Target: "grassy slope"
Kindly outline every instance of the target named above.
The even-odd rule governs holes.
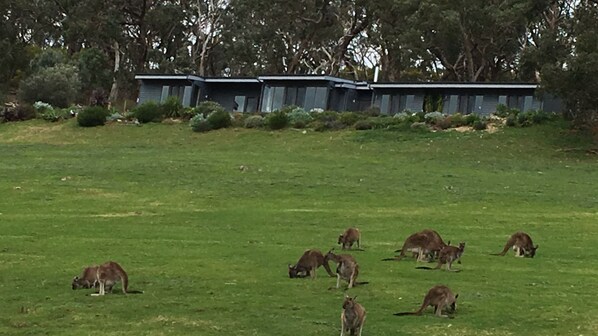
[[[337,235],[349,225],[361,228],[366,252],[354,252],[361,266],[360,279],[371,284],[350,290],[369,311],[364,335],[585,335],[598,334],[595,281],[598,274],[598,195],[598,172],[596,158],[556,149],[577,145],[561,142],[558,128],[545,126],[526,129],[510,129],[494,134],[358,132],[314,133],[229,130],[194,135],[183,125],[112,126],[82,130],[71,122],[50,124],[35,121],[0,126],[0,334],[182,335],[333,335],[338,333],[343,290],[328,290],[336,281],[320,270],[316,281],[287,279],[286,264],[296,261],[305,248],[333,248]],[[425,228],[436,228],[446,240],[467,242],[461,273],[415,271],[415,261],[383,262],[409,233]],[[143,289],[147,294],[98,298],[70,289],[70,279],[86,265],[112,259],[121,263],[130,275],[132,289]],[[428,288],[442,282],[461,294],[456,320],[423,317],[394,317],[392,312],[416,309]],[[511,232],[522,229],[530,233],[540,247],[534,260],[487,255],[500,250]],[[240,164],[250,168],[241,173]]]

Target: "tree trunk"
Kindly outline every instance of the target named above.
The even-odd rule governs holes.
[[[113,46],[114,50],[114,64],[113,77],[113,81],[110,92],[109,98],[110,106],[114,105],[116,102],[118,98],[118,74],[120,67],[120,53],[119,46],[118,42],[115,41]]]

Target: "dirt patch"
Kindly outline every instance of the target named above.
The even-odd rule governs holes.
[[[108,213],[104,214],[90,215],[90,217],[110,218],[130,217],[137,216],[144,216],[153,215],[151,214],[143,214],[142,212],[136,211],[135,212],[117,213]]]
[[[30,126],[22,128],[17,134],[4,140],[9,143],[18,142],[49,142],[55,144],[72,144],[76,142],[66,140],[68,139],[64,134],[64,130],[67,124],[65,123],[56,123],[52,124],[39,126]]]

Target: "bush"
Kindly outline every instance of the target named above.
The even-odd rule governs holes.
[[[163,114],[163,110],[161,109],[160,105],[152,101],[148,101],[134,108],[133,113],[134,117],[137,118],[140,123],[159,122],[164,118]]]
[[[184,120],[189,120],[197,114],[199,114],[198,113],[195,108],[189,107],[185,107],[187,108],[183,108],[180,113],[180,118]]]
[[[379,107],[375,106],[372,106],[370,107],[364,111],[364,114],[368,115],[366,116],[376,117],[380,116],[381,112]]]
[[[252,115],[245,120],[245,128],[260,128],[264,126],[264,119],[262,116],[258,115]]]
[[[26,104],[20,104],[14,107],[6,107],[0,110],[0,122],[19,121],[23,121],[33,119],[37,116],[35,110],[32,105]]]
[[[369,130],[373,129],[373,125],[371,121],[367,120],[360,120],[356,122],[354,126],[356,130]]]
[[[498,104],[496,108],[496,110],[495,115],[502,118],[505,118],[511,115],[511,111],[506,105],[502,104]]]
[[[177,96],[169,96],[161,105],[162,111],[162,115],[169,118],[180,118],[183,114],[183,108],[182,104]]]
[[[517,118],[515,116],[511,115],[506,118],[506,120],[505,125],[509,127],[516,127],[517,125]]]
[[[368,119],[372,124],[375,129],[388,129],[392,128],[397,125],[404,124],[405,122],[399,118],[389,117],[373,117]]]
[[[424,122],[415,122],[409,127],[413,130],[420,131],[427,131],[429,130],[428,125]]]
[[[233,112],[231,118],[231,123],[233,127],[244,127],[245,121],[246,117],[247,119],[247,114],[240,112]]]
[[[278,111],[273,111],[275,112],[270,113],[266,119],[266,123],[269,128],[273,130],[278,130],[287,127],[288,123],[289,123],[289,119],[287,115],[284,110],[280,110]]]
[[[313,120],[313,118],[310,114],[299,107],[294,107],[294,108],[290,110],[287,114],[289,121],[290,125],[295,128],[303,128]]]
[[[429,112],[424,115],[424,121],[431,124],[435,124],[439,119],[443,119],[446,117],[440,112]]]
[[[210,101],[204,101],[194,108],[194,112],[202,114],[204,117],[208,118],[207,117],[214,112],[221,111],[225,111],[225,110],[221,105],[216,102]]]
[[[521,113],[516,116],[517,120],[517,124],[521,127],[527,127],[532,125],[532,121],[531,114],[529,113]]]
[[[31,103],[38,101],[43,101],[57,107],[68,107],[79,95],[81,85],[76,67],[70,65],[60,64],[53,67],[41,69],[23,81],[20,86],[20,96],[23,101]]]
[[[339,120],[343,125],[348,126],[346,127],[352,126],[358,122],[358,121],[363,119],[363,116],[355,112],[345,112],[340,114]]]
[[[463,115],[459,113],[456,113],[450,116],[451,126],[452,127],[458,127],[466,125],[466,121],[464,116]]]
[[[315,120],[323,122],[328,122],[337,121],[339,118],[339,113],[338,113],[334,111],[322,111],[324,112],[314,113],[311,114]]]
[[[211,130],[212,129],[211,125],[208,121],[203,115],[204,114],[196,114],[195,116],[191,118],[189,122],[191,129],[195,132],[206,132]]]
[[[452,118],[450,117],[446,117],[444,118],[436,119],[436,121],[434,123],[435,127],[441,130],[445,130],[451,128],[452,126]]]
[[[208,115],[207,120],[209,123],[212,129],[216,130],[217,129],[226,128],[231,126],[232,125],[232,121],[231,116],[227,111],[222,108],[222,109],[213,112]]]
[[[485,121],[481,120],[476,120],[473,124],[472,126],[474,130],[485,130],[487,127],[487,123]]]
[[[85,127],[91,127],[105,125],[106,119],[109,115],[109,111],[105,108],[100,106],[93,106],[87,108],[80,112],[77,116],[77,121],[80,126]]]
[[[473,126],[473,124],[477,121],[481,120],[479,116],[476,114],[472,113],[465,116],[465,124],[469,126]]]

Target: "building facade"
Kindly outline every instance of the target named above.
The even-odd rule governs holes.
[[[390,115],[405,111],[418,112],[429,112],[438,111],[447,114],[455,113],[488,115],[494,112],[499,104],[524,111],[533,110],[543,110],[549,112],[561,112],[562,106],[560,100],[547,94],[538,94],[538,84],[522,83],[463,83],[429,82],[399,83],[358,82],[330,76],[294,75],[277,75],[253,77],[202,77],[193,75],[139,74],[135,78],[140,81],[138,103],[150,101],[163,102],[170,96],[177,96],[185,107],[198,105],[201,101],[215,101],[230,111],[253,113],[275,111],[285,106],[296,105],[307,111],[314,109],[342,111],[361,111],[374,107],[380,109],[381,114]]]

